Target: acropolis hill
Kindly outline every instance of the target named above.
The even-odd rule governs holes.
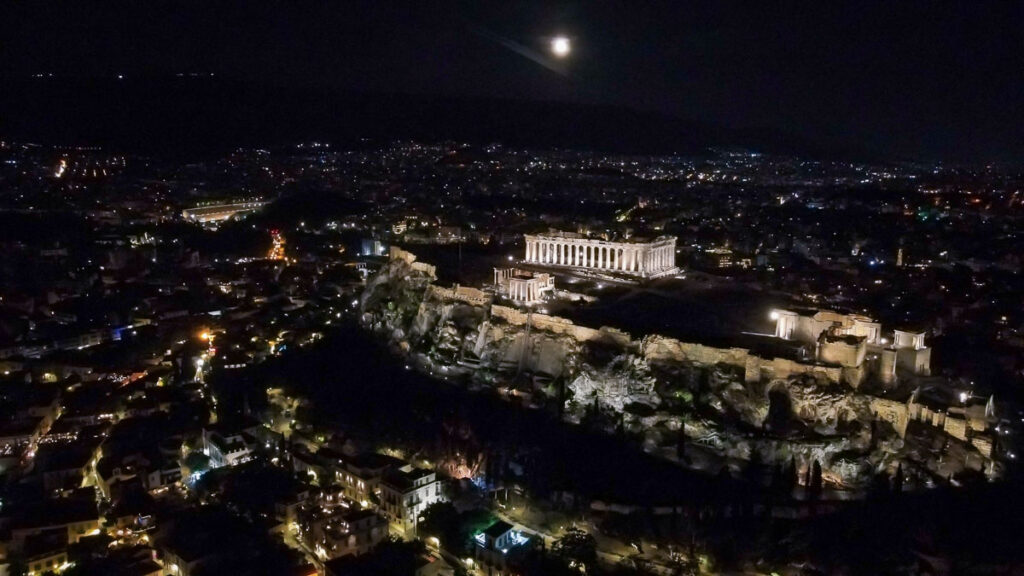
[[[518,397],[531,406],[559,411],[567,421],[596,423],[610,432],[636,436],[646,451],[715,473],[723,466],[740,467],[751,458],[770,463],[794,463],[801,473],[818,461],[827,484],[839,489],[862,490],[875,474],[893,475],[899,465],[909,487],[931,485],[966,467],[993,475],[1001,471],[991,458],[996,407],[991,399],[957,401],[922,392],[922,383],[936,382],[914,361],[925,356],[923,344],[908,341],[906,354],[882,342],[875,325],[862,318],[847,325],[830,317],[816,333],[818,357],[795,358],[767,355],[746,348],[709,346],[653,334],[636,336],[612,327],[583,327],[566,319],[536,312],[484,289],[437,285],[434,268],[410,253],[393,247],[387,264],[368,281],[361,300],[361,323],[385,338],[419,370]],[[806,313],[806,330],[826,316]],[[802,322],[787,311],[781,311],[786,323]],[[944,446],[940,456],[928,448],[937,443]],[[891,359],[881,353],[892,349]]]

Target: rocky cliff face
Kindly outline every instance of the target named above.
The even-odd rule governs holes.
[[[445,299],[429,287],[433,278],[402,260],[393,260],[369,281],[361,300],[362,324],[386,338],[400,351],[422,358],[432,366],[462,369],[478,385],[497,386],[526,378],[533,383],[535,396],[551,403],[562,397],[566,419],[605,427],[610,433],[625,432],[639,436],[645,449],[675,459],[682,433],[692,447],[685,460],[700,466],[742,465],[754,456],[768,464],[795,461],[801,469],[818,460],[827,479],[836,485],[862,487],[876,470],[893,467],[902,454],[902,441],[885,427],[874,427],[868,398],[819,375],[806,374],[753,382],[743,370],[742,351],[678,344],[659,337],[649,337],[639,346],[622,346],[598,340],[581,341],[570,331],[554,331],[532,328],[490,314],[490,307]]]

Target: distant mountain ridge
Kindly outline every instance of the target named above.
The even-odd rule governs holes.
[[[361,93],[326,87],[268,85],[215,78],[172,77],[136,79],[6,79],[0,95],[0,136],[11,139],[63,145],[98,145],[134,152],[200,154],[215,153],[241,146],[272,146],[319,139],[344,145],[345,141],[362,138],[379,139],[452,140],[479,143],[500,142],[515,147],[572,148],[635,154],[699,154],[713,147],[742,147],[760,151],[816,157],[864,157],[859,151],[808,142],[793,136],[773,132],[738,131],[619,106],[505,99]]]

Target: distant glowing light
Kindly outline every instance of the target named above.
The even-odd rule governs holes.
[[[774,310],[770,312],[770,319],[773,320],[778,320],[780,316],[779,312]]]
[[[571,50],[570,40],[565,37],[555,37],[551,42],[551,52],[557,57],[561,58],[567,56]]]

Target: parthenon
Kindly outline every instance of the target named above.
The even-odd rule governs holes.
[[[552,232],[545,234],[525,236],[526,248],[524,261],[528,263],[582,268],[601,271],[616,272],[644,277],[652,277],[667,274],[675,270],[675,248],[676,238],[672,236],[663,236],[650,240],[607,241],[565,232]]]

